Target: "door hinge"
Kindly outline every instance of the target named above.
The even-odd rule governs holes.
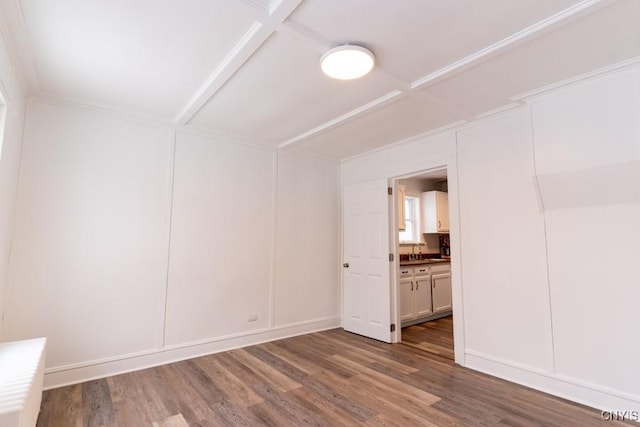
[[[393,190],[392,187],[388,187],[388,195],[392,195],[393,194]]]
[[[389,255],[389,262],[393,262],[394,260],[394,255],[395,254],[391,253]]]
[[[391,324],[390,326],[390,330],[391,332],[395,332],[396,328],[396,325],[395,324]]]

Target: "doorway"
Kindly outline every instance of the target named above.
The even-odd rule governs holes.
[[[448,196],[448,175],[446,167],[395,178],[396,197],[394,199],[396,221],[392,224],[397,256],[395,277],[397,286],[396,311],[396,320],[400,325],[398,336],[398,342],[453,361],[454,357],[454,338],[451,270],[450,223]]]

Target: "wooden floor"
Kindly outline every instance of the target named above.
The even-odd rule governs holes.
[[[620,425],[615,422],[602,422],[598,411],[575,404],[454,365],[452,359],[451,319],[403,329],[404,344],[385,344],[337,329],[283,340],[48,391],[44,393],[38,427],[117,426],[137,427],[232,426],[366,425],[371,426],[559,426]]]
[[[453,320],[451,315],[440,319],[411,326],[402,329],[402,343],[415,348],[454,361],[453,340]]]

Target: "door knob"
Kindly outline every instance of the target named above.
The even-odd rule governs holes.
[[[344,263],[343,266],[345,268],[349,268],[349,263]]]

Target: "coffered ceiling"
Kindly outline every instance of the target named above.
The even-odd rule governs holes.
[[[240,139],[337,158],[347,158],[415,135],[460,123],[521,102],[521,95],[546,85],[619,62],[636,60],[640,54],[640,1],[636,0],[290,0],[58,0],[5,0],[0,6],[4,38],[9,42],[30,94],[149,118]],[[348,42],[364,45],[375,53],[377,62],[374,72],[357,81],[336,81],[321,74],[318,58],[329,48]]]

